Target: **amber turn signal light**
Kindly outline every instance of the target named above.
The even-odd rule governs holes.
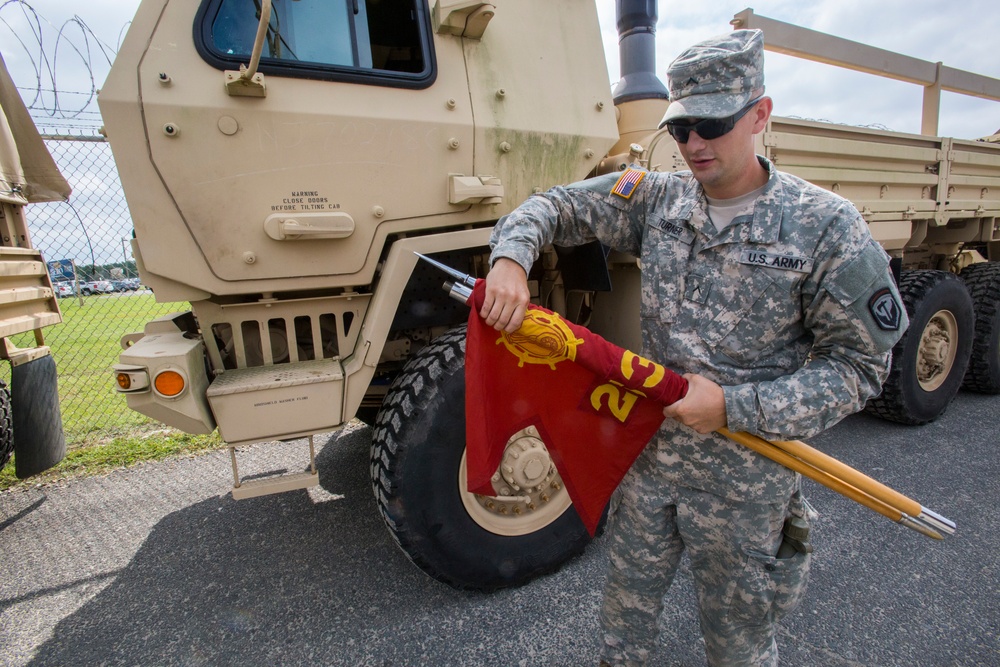
[[[180,373],[170,370],[164,370],[155,377],[154,386],[157,392],[166,397],[173,397],[178,395],[185,389],[185,382],[184,378]]]

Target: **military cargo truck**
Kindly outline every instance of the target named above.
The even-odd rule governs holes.
[[[11,387],[0,381],[0,468],[4,467],[15,453],[15,473],[21,479],[51,468],[63,458],[66,448],[58,399],[56,366],[44,339],[43,328],[61,323],[62,317],[47,266],[39,250],[33,247],[23,209],[31,203],[61,201],[68,199],[70,188],[48,151],[0,57],[0,357],[11,364]]]
[[[617,0],[623,77],[612,92],[608,84],[595,8],[577,0],[479,2],[475,0],[202,0],[143,0],[98,100],[136,228],[132,244],[141,277],[162,302],[189,301],[191,309],[147,323],[144,332],[125,335],[115,379],[130,408],[190,433],[219,432],[231,448],[236,498],[304,487],[318,482],[314,462],[295,475],[246,482],[238,467],[237,444],[310,438],[359,417],[372,424],[371,477],[378,506],[393,537],[416,565],[452,586],[485,589],[523,582],[580,552],[589,540],[539,434],[530,428],[511,438],[495,480],[496,498],[465,492],[464,328],[468,310],[441,290],[442,278],[415,251],[478,277],[487,273],[488,237],[495,222],[535,191],[634,164],[667,171],[685,167],[669,135],[657,129],[668,99],[654,65],[655,2]],[[1000,238],[1000,145],[876,131],[776,118],[761,138],[760,150],[784,168],[852,198],[894,260],[914,326],[900,347],[886,394],[872,409],[899,422],[920,423],[940,414],[963,382],[978,391],[1000,392],[996,264]],[[595,247],[548,249],[528,276],[535,300],[627,347],[638,348],[638,270],[635,259]]]

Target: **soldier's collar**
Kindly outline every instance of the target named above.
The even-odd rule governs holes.
[[[767,244],[777,241],[780,235],[782,212],[782,186],[776,169],[770,161],[758,155],[758,160],[768,173],[768,180],[763,192],[755,204],[747,240],[754,243]],[[692,178],[688,187],[679,201],[684,203],[673,212],[672,217],[687,220],[696,230],[704,235],[708,235],[704,226],[708,219],[708,204],[707,197],[702,186],[696,179]],[[701,224],[693,219],[693,212],[696,206],[703,212]]]
[[[762,156],[757,155],[758,160],[768,173],[768,182],[763,192],[757,200],[754,209],[753,220],[750,226],[749,241],[754,243],[767,244],[777,241],[780,235],[783,208],[782,203],[782,187],[777,171],[772,163]]]

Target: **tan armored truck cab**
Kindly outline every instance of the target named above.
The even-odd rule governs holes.
[[[470,274],[485,276],[491,227],[533,192],[633,164],[666,171],[684,167],[670,137],[657,129],[668,95],[654,72],[655,2],[618,0],[623,79],[609,90],[595,8],[579,0],[349,0],[263,0],[259,6],[240,0],[144,0],[98,99],[136,228],[132,246],[144,282],[162,302],[188,301],[192,309],[148,323],[143,333],[125,335],[115,377],[131,408],[190,433],[218,430],[228,444],[310,437],[359,417],[372,424],[372,485],[387,526],[411,559],[431,575],[454,586],[487,589],[526,581],[581,551],[589,540],[539,436],[529,429],[512,437],[495,483],[499,499],[464,492],[464,306],[448,298],[436,269],[417,261],[416,251]],[[853,198],[900,267],[908,307],[930,312],[925,329],[907,335],[914,357],[901,364],[881,412],[904,422],[936,417],[910,405],[914,393],[930,394],[941,412],[962,383],[972,342],[990,345],[977,389],[1000,392],[996,317],[973,336],[972,308],[996,308],[996,273],[985,260],[996,251],[1000,148],[987,144],[841,128],[775,118],[760,147],[783,167]],[[593,247],[546,251],[529,277],[538,301],[624,345],[638,346],[638,271],[634,259]],[[232,449],[236,498],[316,484],[315,470],[287,478],[244,482]],[[994,285],[980,305],[954,273],[973,260],[974,285]],[[954,185],[963,204],[946,195]],[[920,279],[907,282],[911,266]]]

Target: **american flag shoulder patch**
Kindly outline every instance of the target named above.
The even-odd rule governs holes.
[[[629,199],[645,176],[647,172],[636,169],[628,168],[622,174],[610,192],[625,199]]]

